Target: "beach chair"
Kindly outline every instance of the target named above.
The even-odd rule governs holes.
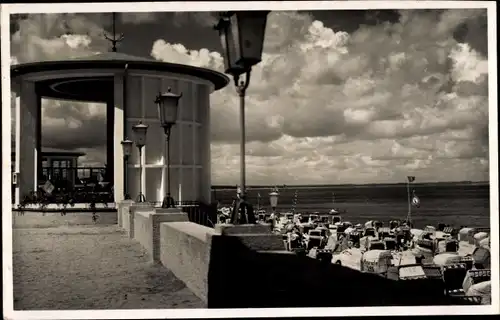
[[[443,280],[445,285],[446,295],[450,295],[453,290],[458,290],[463,289],[463,281],[466,275],[467,271],[466,265],[463,263],[456,263],[458,264],[445,265],[442,270],[443,276]]]
[[[485,232],[478,232],[473,236],[474,240],[474,244],[477,248],[478,247],[480,246],[480,242],[485,239],[489,237],[489,234]]]
[[[462,287],[466,294],[472,285],[486,281],[491,281],[491,270],[488,270],[483,269],[479,270],[468,270],[466,274],[465,278],[463,282]]]
[[[385,249],[388,250],[396,250],[397,248],[397,242],[395,238],[391,237],[385,237],[383,241],[385,245]]]
[[[378,231],[379,239],[383,240],[386,237],[390,236],[391,232],[391,229],[387,227],[382,227],[378,229]]]
[[[397,267],[398,271],[398,278],[397,280],[401,281],[410,282],[413,289],[419,292],[425,292],[432,296],[436,296],[443,295],[445,291],[444,281],[443,283],[441,268],[437,266],[429,265],[425,265],[413,264],[411,265],[405,265]]]
[[[460,293],[456,295],[454,294],[451,296],[455,302],[452,304],[461,305],[481,305],[482,303],[482,297],[480,296],[468,296],[464,295]]]
[[[468,242],[468,237],[467,239],[470,230],[472,230],[472,228],[465,227],[460,229],[458,235],[458,239],[459,241],[463,241]]]
[[[474,236],[477,232],[478,234],[477,228],[470,228],[467,233],[466,241],[470,244],[473,245],[474,243]]]
[[[374,241],[369,241],[369,246],[368,250],[385,250],[385,246],[384,242],[377,240],[372,240]]]
[[[491,254],[489,249],[484,247],[476,247],[472,253],[472,257],[474,261],[474,266],[478,269],[489,269],[491,265]]]
[[[457,252],[459,248],[459,246],[458,241],[454,239],[449,239],[451,240],[445,240],[445,252]]]
[[[372,237],[376,237],[376,233],[375,228],[366,228],[364,232],[363,237],[367,237],[368,236]]]
[[[400,226],[401,224],[399,220],[391,220],[389,223],[389,227],[390,229],[394,229]]]
[[[445,233],[449,234],[454,238],[458,237],[457,236],[457,230],[455,228],[451,227],[445,227],[442,231]]]
[[[462,260],[461,258],[460,263],[464,264],[466,268],[467,272],[469,270],[471,270],[474,265],[474,260],[472,256],[468,256],[466,257],[462,257]]]

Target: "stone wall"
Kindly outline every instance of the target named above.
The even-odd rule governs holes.
[[[134,216],[133,237],[143,246],[150,255],[152,254],[153,243],[152,234],[152,228],[153,227],[149,226],[150,220],[150,216],[151,212],[145,210],[135,211]]]
[[[210,263],[210,255],[212,238],[216,233],[214,229],[203,226],[190,222],[173,222],[171,223],[162,223],[160,227],[160,259],[163,265],[172,271],[177,277],[183,281],[190,290],[206,303],[208,294],[208,275]]]

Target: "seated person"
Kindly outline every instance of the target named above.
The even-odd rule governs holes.
[[[423,264],[424,256],[422,255],[417,255],[416,257],[415,255],[415,260],[417,264]]]

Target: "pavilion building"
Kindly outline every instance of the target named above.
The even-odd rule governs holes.
[[[43,98],[102,103],[106,109],[107,135],[106,164],[112,175],[115,203],[124,198],[125,169],[128,175],[128,190],[133,199],[139,192],[139,182],[147,201],[161,201],[167,189],[166,140],[159,120],[155,98],[159,92],[166,91],[169,86],[174,93],[182,93],[177,124],[171,130],[171,194],[175,196],[181,192],[183,199],[209,203],[211,191],[210,120],[210,94],[226,86],[230,80],[224,74],[208,69],[164,62],[113,52],[109,52],[87,57],[62,61],[48,61],[15,65],[11,67],[11,90],[19,99],[15,112],[15,171],[19,180],[15,188],[15,203],[38,186],[38,173],[43,170],[43,160],[41,144],[41,102]],[[126,138],[133,140],[132,127],[140,121],[149,126],[146,144],[142,151],[143,174],[140,182],[138,152],[135,148],[125,168],[121,143]]]

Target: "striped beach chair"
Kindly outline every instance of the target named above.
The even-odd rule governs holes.
[[[492,280],[491,279],[491,270],[489,269],[480,269],[476,270],[471,270],[467,271],[467,273],[463,282],[462,289],[463,287],[464,292],[468,293],[467,292],[472,285],[486,281]]]
[[[482,303],[482,297],[480,296],[475,296],[457,295],[452,295],[453,299],[457,301],[453,304],[462,305],[481,305]]]
[[[474,258],[472,256],[468,256],[466,257],[462,257],[461,261],[459,262],[465,264],[467,270],[471,270],[474,264]]]
[[[445,227],[443,230],[444,233],[450,234],[452,238],[456,239],[458,236],[458,230],[456,228],[450,227]]]
[[[453,290],[463,289],[463,282],[465,277],[467,273],[467,268],[465,263],[456,263],[458,264],[444,265],[442,271],[443,280],[445,285],[446,294],[449,295],[449,292]]]
[[[390,235],[391,231],[391,229],[387,227],[382,227],[378,229],[379,238],[382,239],[383,239],[388,236]]]

